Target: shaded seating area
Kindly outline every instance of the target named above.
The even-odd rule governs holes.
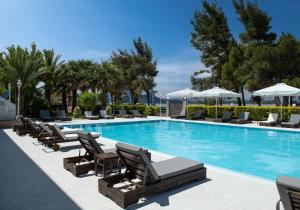
[[[127,110],[121,109],[119,111],[118,117],[123,118],[134,118],[134,116],[130,114],[129,114],[125,111]]]
[[[232,120],[232,112],[228,111],[224,111],[223,114],[222,118],[216,118],[212,121],[217,122],[228,122]]]
[[[108,115],[106,110],[99,110],[100,118],[105,119],[114,119],[114,116],[110,115]]]
[[[132,110],[132,113],[134,117],[141,118],[145,118],[146,116],[142,114],[137,110]]]
[[[123,208],[127,208],[129,206],[138,202],[140,198],[157,193],[194,181],[206,180],[206,169],[202,163],[188,159],[180,157],[173,158],[157,162],[151,162],[142,148],[127,144],[121,143],[117,143],[116,146],[118,154],[125,165],[126,169],[124,174],[117,175],[101,179],[98,180],[98,189],[100,193],[110,198]]]
[[[56,113],[56,119],[62,121],[70,121],[73,119],[71,117],[67,117],[66,114],[65,110],[57,110]]]
[[[278,122],[278,113],[269,113],[268,119],[265,121],[260,121],[259,124],[261,126],[273,126],[277,124]]]
[[[284,176],[280,176],[276,179],[276,183],[280,198],[276,205],[276,210],[280,210],[280,204],[281,202],[285,210],[299,210],[300,208],[300,179]]]
[[[299,127],[300,123],[300,114],[291,114],[289,121],[290,122],[282,122],[281,125],[283,127],[290,128],[294,128]]]
[[[203,119],[204,121],[205,117],[204,114],[205,114],[204,110],[197,110],[191,118],[193,120],[199,120]]]
[[[253,122],[249,119],[250,113],[248,112],[241,112],[238,119],[235,119],[231,120],[231,123],[238,124],[245,124]]]
[[[172,115],[171,118],[174,119],[185,119],[186,117],[186,110],[185,106],[184,106],[181,111],[178,115]]]
[[[92,111],[85,111],[84,114],[85,114],[85,118],[91,120],[96,120],[100,118],[96,115],[94,115],[93,116]]]

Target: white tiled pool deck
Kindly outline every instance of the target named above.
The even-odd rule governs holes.
[[[19,137],[10,129],[6,129],[0,132],[0,163],[1,167],[0,180],[0,209],[102,209],[122,209],[114,203],[114,202],[98,193],[97,186],[97,180],[100,178],[93,175],[77,178],[70,173],[63,169],[63,158],[78,155],[79,142],[65,143],[61,145],[61,151],[54,152],[48,149],[46,153],[43,146],[34,144],[35,140],[28,136]],[[129,207],[129,209],[176,209],[180,210],[187,209],[220,210],[273,210],[279,198],[275,183],[271,181],[234,172],[222,169],[212,166],[206,165],[207,169],[207,181],[202,183],[196,182],[144,199],[139,204]],[[170,157],[166,155],[151,151],[153,155],[153,160],[156,161],[166,159]],[[100,143],[105,145],[103,149],[113,147],[114,141],[107,139],[101,138]],[[89,121],[91,120],[79,120],[71,123],[92,123],[107,122],[110,120]],[[129,121],[125,119],[115,119],[114,122]],[[254,124],[246,126],[256,127],[258,125]],[[149,120],[160,118],[150,118]],[[138,119],[129,119],[132,121]]]

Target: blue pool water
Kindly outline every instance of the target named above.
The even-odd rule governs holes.
[[[200,161],[213,165],[273,180],[279,175],[287,175],[296,177],[300,177],[300,133],[294,132],[269,130],[267,129],[247,128],[228,126],[184,122],[166,121],[154,121],[152,122],[140,122],[105,124],[73,125],[67,127],[78,128],[82,128],[86,131],[93,131],[101,133],[104,137],[136,145],[176,156],[181,156]]]

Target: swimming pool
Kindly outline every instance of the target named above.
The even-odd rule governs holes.
[[[82,128],[86,131],[93,131],[101,133],[104,137],[119,141],[125,142],[172,155],[177,156],[182,156],[220,167],[273,180],[279,175],[287,175],[296,177],[300,177],[300,133],[294,132],[275,130],[252,128],[247,128],[235,126],[228,126],[199,123],[171,121],[164,120],[162,121],[136,122],[124,123],[102,124],[72,125],[68,125],[68,127],[77,128]]]

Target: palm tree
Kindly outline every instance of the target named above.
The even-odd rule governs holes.
[[[123,79],[122,72],[115,66],[109,61],[103,61],[98,67],[96,79],[98,83],[97,87],[101,90],[101,100],[103,108],[105,108],[107,104],[108,93],[112,94],[115,98],[120,98],[123,90]]]
[[[44,68],[43,66],[41,78],[44,83],[45,95],[45,97],[51,105],[51,94],[56,90],[58,79],[62,79],[64,78],[59,78],[62,70],[62,66],[64,63],[64,61],[60,61],[61,55],[55,55],[54,51],[52,50],[43,50]]]
[[[17,85],[17,80],[20,79],[22,84],[20,91],[20,114],[24,114],[24,104],[28,102],[28,98],[25,97],[33,94],[32,91],[36,89],[37,81],[36,80],[41,73],[42,72],[43,60],[41,52],[37,50],[35,43],[32,43],[30,52],[26,47],[24,49],[19,46],[15,46],[13,45],[7,48],[7,52],[4,53],[3,66],[6,81],[10,81],[14,88],[14,92],[17,93],[16,89]]]

